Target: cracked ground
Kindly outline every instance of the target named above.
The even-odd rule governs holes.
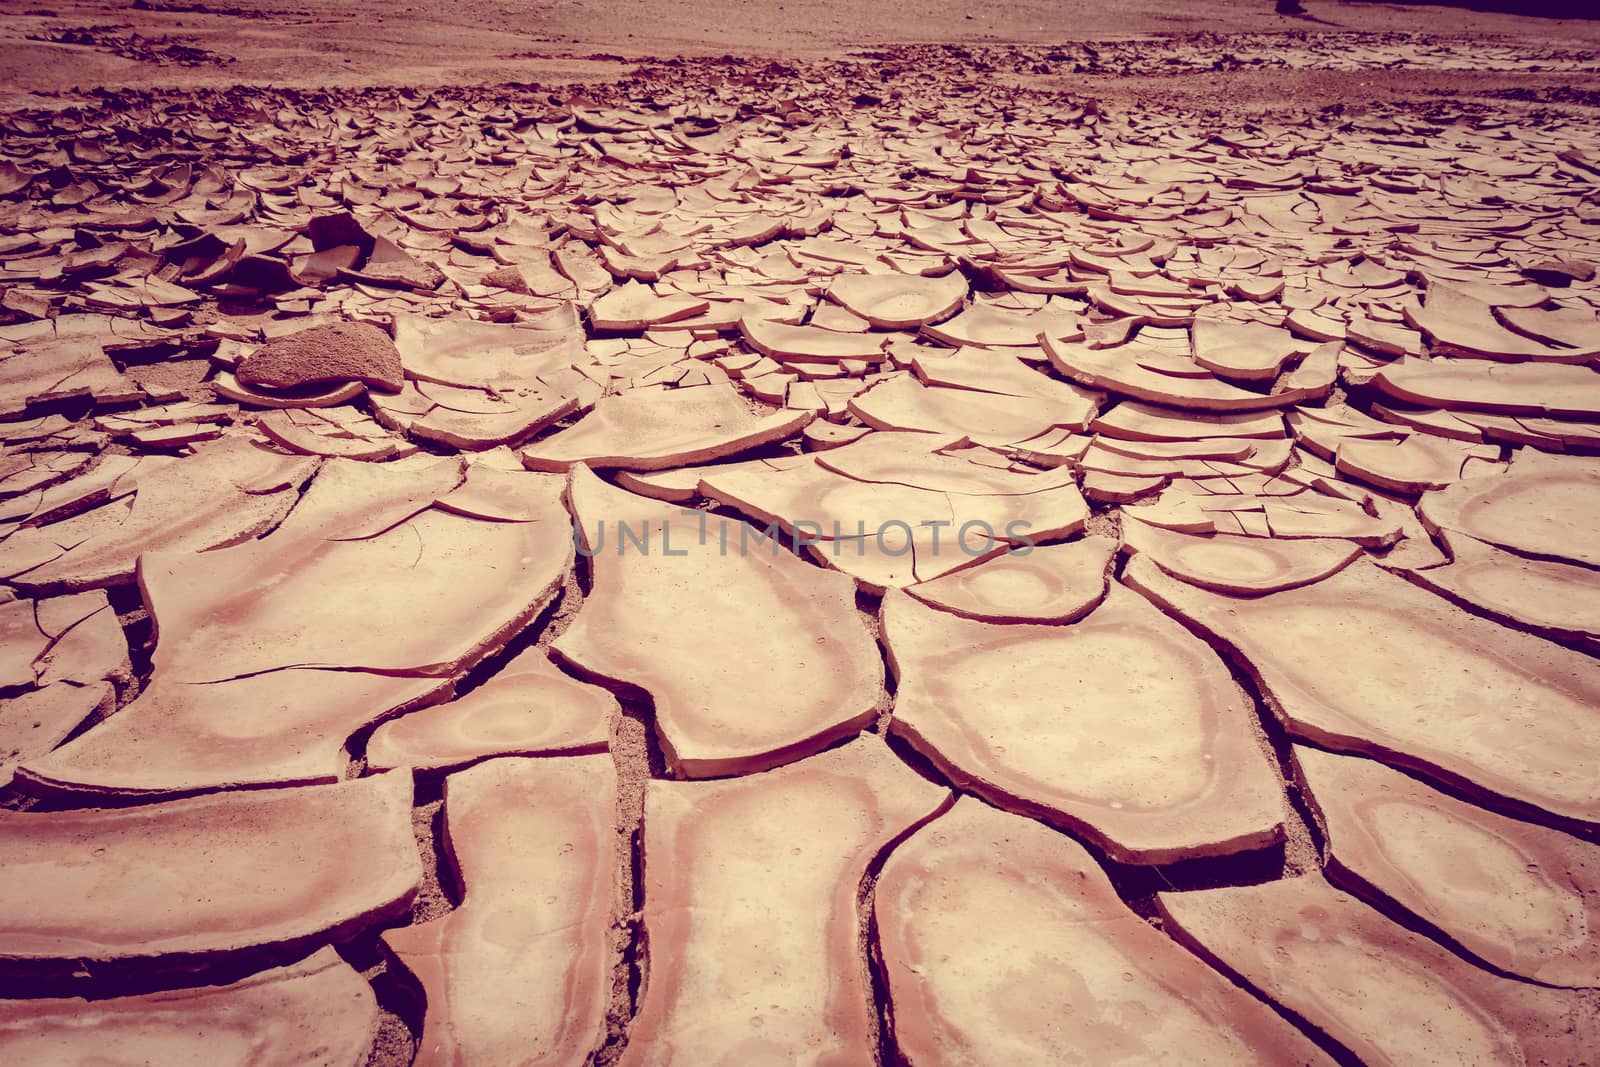
[[[66,1064],[1594,1064],[1600,1047],[1600,120],[1600,60],[1579,41],[1331,31],[1043,44],[871,46],[842,57],[627,59],[579,84],[305,88],[171,82],[68,91],[34,83],[0,127],[0,1062]],[[37,30],[32,42],[162,67],[205,66],[222,42],[119,29]]]

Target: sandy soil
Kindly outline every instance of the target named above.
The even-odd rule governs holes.
[[[0,7],[0,100],[13,106],[48,106],[49,97],[97,87],[186,87],[251,84],[311,87],[601,81],[624,77],[637,60],[672,55],[837,56],[883,44],[1049,45],[1064,42],[1227,34],[1283,34],[1316,38],[1355,31],[1387,35],[1505,35],[1559,50],[1600,46],[1600,22],[1530,18],[1444,7],[1322,0],[1310,4],[1306,18],[1277,16],[1268,0],[1136,0],[1110,5],[1079,0],[1025,0],[989,6],[966,0],[911,0],[890,6],[834,0],[651,0],[557,0],[535,3],[471,0],[442,7],[418,4],[374,5],[357,0],[336,0],[299,7],[266,0],[156,0],[67,2],[4,0]],[[1483,78],[1468,70],[1413,86],[1409,77],[1314,75],[1289,80],[1228,77],[1229,93],[1219,95],[1214,78],[1186,78],[1176,85],[1154,59],[1135,56],[1106,74],[1073,74],[1082,91],[1141,93],[1149,76],[1164,75],[1153,91],[1205,100],[1238,96],[1234,103],[1377,98],[1432,88],[1545,91],[1572,87],[1571,75],[1536,71]],[[1276,50],[1270,37],[1257,46],[1268,57]]]

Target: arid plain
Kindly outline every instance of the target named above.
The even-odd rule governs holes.
[[[1600,1035],[1600,22],[1370,2],[1131,4],[553,3],[7,3],[0,27],[0,1063],[436,1065],[1595,1064]]]

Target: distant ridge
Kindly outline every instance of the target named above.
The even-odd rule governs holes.
[[[1478,11],[1504,13],[1534,17],[1566,19],[1600,20],[1600,4],[1593,0],[1346,0],[1350,3],[1379,3],[1414,6],[1427,5],[1463,8]]]

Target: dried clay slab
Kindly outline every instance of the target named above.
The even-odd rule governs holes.
[[[557,310],[514,324],[480,322],[456,317],[435,318],[416,314],[396,314],[394,322],[395,343],[401,355],[408,378],[460,387],[525,387],[540,376],[564,370],[583,358],[584,332],[572,305],[563,303]]]
[[[1600,666],[1587,656],[1463,612],[1441,598],[1362,560],[1317,584],[1248,599],[1225,596],[1171,578],[1137,556],[1125,568],[1123,579],[1172,615],[1195,626],[1235,652],[1261,685],[1269,705],[1293,735],[1328,748],[1382,759],[1432,775],[1454,786],[1589,824],[1600,823],[1600,782],[1591,771],[1600,761]]]
[[[267,949],[288,953],[320,941],[337,940],[407,911],[422,876],[411,827],[412,785],[408,775],[391,774],[330,785],[222,793],[138,807],[0,814],[0,847],[12,876],[0,882],[0,960],[17,969],[77,971],[138,961],[180,966],[238,960]]]
[[[0,1002],[0,1061],[15,1064],[160,1064],[166,1067],[302,1067],[311,1063],[333,1067],[358,1067],[366,1063],[381,1016],[371,986],[331,948],[324,948],[292,966],[265,970],[229,985],[197,987],[98,1000],[70,999],[11,1000]]]
[[[1542,363],[1498,363],[1476,360],[1406,358],[1381,368],[1373,378],[1373,384],[1385,394],[1413,404],[1449,410],[1482,411],[1513,415],[1545,415],[1589,419],[1600,418],[1600,373],[1588,366]]]
[[[615,332],[641,332],[653,326],[699,315],[709,309],[708,301],[680,295],[659,295],[647,285],[631,281],[612,289],[594,301],[589,308],[590,324],[595,330]]]
[[[846,360],[862,360],[877,362],[883,358],[883,335],[837,332],[819,327],[786,325],[747,314],[739,322],[741,334],[751,348],[765,356],[785,363],[836,363]]]
[[[1362,1063],[1390,1067],[1468,1064],[1578,1064],[1586,1061],[1600,1044],[1600,1017],[1585,994],[1543,987],[1492,975],[1327,884],[1317,873],[1251,886],[1158,895],[1157,901],[1167,927],[1182,943],[1344,1046]]]
[[[16,767],[21,761],[44,755],[58,745],[95,713],[109,713],[115,709],[116,691],[106,683],[84,686],[62,683],[50,685],[0,700],[0,789],[10,784]]]
[[[63,747],[18,769],[33,789],[124,793],[170,793],[232,785],[329,780],[344,773],[346,739],[363,727],[449,694],[450,679],[502,646],[556,596],[574,551],[559,479],[521,472],[523,506],[536,505],[542,520],[512,521],[467,518],[434,504],[453,495],[462,476],[455,460],[379,464],[332,460],[289,518],[266,539],[206,554],[161,553],[144,557],[140,574],[158,635],[151,681],[133,703]],[[403,617],[427,603],[432,625],[406,628],[375,626],[373,621]],[[307,602],[320,605],[315,617],[305,612]]]
[[[489,756],[542,755],[604,751],[609,742],[611,718],[620,711],[616,700],[607,690],[571,679],[549,662],[542,649],[532,648],[521,653],[480,687],[454,701],[422,709],[378,725],[366,747],[367,767],[374,770],[405,766],[421,770],[437,770],[461,766]]]
[[[1531,449],[1522,449],[1504,473],[1463,479],[1448,488],[1423,496],[1417,511],[1430,532],[1455,531],[1521,554],[1600,567],[1600,459],[1588,457],[1550,456]]]
[[[1109,567],[1117,545],[1112,538],[1094,536],[1062,544],[1020,547],[929,581],[907,586],[905,592],[923,603],[967,618],[989,622],[1065,623],[1075,621],[1092,611],[1106,595]]]
[[[910,1065],[1007,1064],[1054,1067],[1065,1064],[1162,1063],[1324,1065],[1332,1062],[1294,1027],[1155,929],[1125,905],[1095,859],[1077,842],[1034,821],[1002,813],[966,796],[892,852],[876,884],[874,908],[898,1051]]]
[[[543,759],[498,758],[447,778],[444,805],[449,861],[465,894],[460,906],[437,920],[385,932],[383,940],[422,984],[427,1004],[416,1061],[419,1067],[459,1064],[555,1065],[582,1062],[604,1039],[611,973],[610,930],[614,897],[616,786],[612,757],[603,754]]]
[[[928,386],[942,386],[985,393],[1054,400],[1070,411],[1085,406],[1091,416],[1101,396],[1073,384],[1051,376],[1010,353],[963,346],[955,350],[919,350],[911,359],[911,365],[918,379]]]
[[[512,386],[462,387],[425,381],[408,383],[399,395],[391,397],[374,394],[370,396],[375,419],[381,426],[458,450],[481,451],[504,445],[519,443],[579,409],[579,400],[539,383]]]
[[[948,318],[962,307],[968,292],[966,280],[958,271],[937,278],[885,273],[871,274],[840,274],[833,279],[827,291],[830,298],[879,329],[911,329]]]
[[[1402,571],[1409,580],[1502,624],[1582,647],[1593,654],[1600,654],[1600,571],[1571,563],[1527,558],[1448,529],[1442,532],[1452,558],[1447,565]]]
[[[109,516],[104,528],[63,550],[54,539],[58,532],[47,526],[20,533],[0,544],[0,569],[13,574],[6,565],[13,552],[25,551],[24,541],[47,542],[55,549],[49,561],[14,578],[13,584],[33,592],[68,591],[131,583],[139,555],[153,551],[197,551],[235,544],[257,535],[280,522],[297,500],[297,488],[317,470],[318,460],[268,451],[243,438],[231,438],[198,448],[194,454],[165,465],[140,480],[130,510],[114,501],[91,513]]]
[[[0,685],[7,689],[45,687],[61,680],[86,685],[105,680],[127,685],[133,678],[126,639],[104,591],[95,591],[34,601],[19,599],[0,604]]]
[[[1238,595],[1264,594],[1315,583],[1341,570],[1363,553],[1361,547],[1351,541],[1329,538],[1275,539],[1223,534],[1196,536],[1158,527],[1125,514],[1122,533],[1128,553],[1146,556],[1165,573],[1206,589]]]
[[[1136,441],[1189,441],[1206,438],[1274,439],[1286,436],[1283,416],[1277,412],[1232,414],[1202,413],[1175,410],[1133,401],[1124,401],[1096,416],[1090,426],[1095,433],[1116,439]]]
[[[1289,361],[1305,350],[1306,346],[1286,330],[1260,323],[1226,321],[1213,318],[1197,317],[1191,330],[1195,362],[1225,380],[1255,382],[1272,382]]]
[[[1033,395],[1019,395],[926,385],[905,373],[881,381],[848,401],[850,414],[877,430],[922,432],[970,437],[982,443],[1011,444],[1025,442],[1057,427],[1081,429],[1095,414],[1094,395],[1084,391],[1075,402],[1064,402],[1062,398]]]
[[[290,522],[262,540],[198,555],[163,553],[143,559],[139,578],[158,626],[155,672],[186,680],[211,682],[285,668],[322,668],[446,675],[500,644],[527,622],[560,583],[572,553],[560,478],[523,472],[501,473],[518,482],[527,517],[515,521],[470,517],[444,507],[428,507],[371,536],[351,536],[339,527]],[[416,604],[426,604],[430,626],[391,628],[372,623],[401,617]],[[391,491],[404,495],[409,487],[396,478]],[[304,606],[322,600],[314,616]],[[355,461],[330,461],[365,468]]]
[[[686,777],[707,777],[761,770],[815,752],[871,723],[883,672],[876,646],[856,612],[854,584],[847,576],[808,564],[745,524],[680,509],[610,487],[581,466],[571,476],[569,498],[580,525],[594,586],[571,625],[552,645],[553,652],[578,671],[639,687],[654,700],[656,729],[670,770]]]
[[[1506,972],[1549,985],[1600,988],[1600,847],[1554,829],[1515,820],[1451,797],[1380,763],[1296,745],[1294,756],[1306,797],[1325,831],[1328,853],[1324,871],[1336,886],[1418,916],[1476,957]]]
[[[757,416],[733,386],[724,383],[672,390],[639,390],[603,398],[577,423],[531,445],[522,452],[524,465],[533,470],[566,471],[579,462],[596,469],[652,470],[713,462],[789,437],[814,418],[811,412],[780,410]]]
[[[1061,374],[1089,388],[1101,389],[1147,403],[1210,413],[1246,413],[1289,406],[1304,398],[1297,393],[1263,394],[1240,388],[1214,376],[1198,364],[1192,364],[1198,375],[1184,376],[1159,372],[1142,365],[1127,348],[1092,349],[1083,344],[1062,343],[1044,335],[1042,342],[1051,364]]]
[[[791,766],[734,780],[688,783],[652,780],[646,786],[644,827],[645,923],[653,964],[619,1064],[630,1067],[676,1064],[721,1067],[763,1063],[817,1066],[871,1062],[874,1054],[869,1035],[871,1005],[856,903],[861,881],[876,855],[947,803],[951,794],[915,774],[877,738],[867,737]]]
[[[882,630],[898,685],[893,730],[960,784],[1001,806],[1083,834],[1122,863],[1158,864],[1268,847],[1282,839],[1282,790],[1252,731],[1251,709],[1216,654],[1135,594],[1114,583],[1103,602],[1088,617],[1066,626],[996,625],[959,618],[894,592],[884,599]]]

